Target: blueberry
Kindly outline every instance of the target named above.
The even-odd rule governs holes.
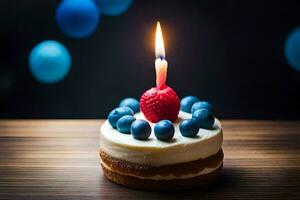
[[[108,116],[108,120],[110,124],[113,128],[116,128],[117,121],[123,116],[126,115],[132,115],[135,113],[128,107],[120,107],[116,108],[110,112]]]
[[[131,126],[131,133],[134,138],[140,140],[144,140],[148,139],[148,138],[151,134],[151,127],[147,121],[145,120],[137,120],[133,122]]]
[[[183,98],[180,103],[181,105],[181,110],[185,112],[191,113],[191,109],[193,104],[199,101],[197,97],[193,96],[187,96]]]
[[[130,133],[130,129],[132,124],[136,119],[131,115],[126,115],[124,116],[123,116],[118,120],[116,125],[119,132],[126,133]]]
[[[194,137],[198,134],[200,126],[199,128],[199,126],[198,122],[194,119],[187,119],[185,120],[184,120],[180,123],[179,128],[181,135],[187,137]]]
[[[175,129],[171,121],[167,120],[161,120],[155,125],[154,129],[154,133],[157,139],[164,141],[166,141],[172,139],[174,135],[175,131]]]
[[[138,100],[134,98],[126,98],[121,101],[119,106],[126,106],[131,108],[134,112],[135,113],[139,112],[140,110],[140,104]]]
[[[191,111],[193,114],[196,110],[201,109],[205,109],[211,112],[213,112],[213,107],[209,102],[205,101],[200,101],[198,102],[197,102],[192,105]]]
[[[214,123],[215,119],[213,115],[209,110],[205,109],[200,109],[196,110],[192,115],[192,118],[196,120],[199,123],[197,124],[201,127],[199,128],[211,129]]]

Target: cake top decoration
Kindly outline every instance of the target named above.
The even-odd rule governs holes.
[[[200,101],[196,96],[186,96],[181,101],[174,90],[166,84],[168,63],[165,59],[165,51],[162,30],[159,22],[157,22],[156,32],[155,53],[156,58],[155,62],[156,78],[156,87],[153,87],[143,93],[139,102],[137,99],[130,97],[124,99],[119,103],[119,107],[111,111],[108,116],[108,122],[113,129],[117,129],[119,133],[130,134],[134,139],[148,141],[152,133],[154,134],[157,140],[167,142],[177,141],[173,138],[176,132],[181,132],[181,136],[189,138],[196,138],[199,132],[200,128],[211,129],[215,123],[215,119],[213,111],[213,107],[208,101]],[[181,115],[185,116],[183,119],[179,112],[181,108]],[[137,118],[137,116],[142,116],[141,118]]]

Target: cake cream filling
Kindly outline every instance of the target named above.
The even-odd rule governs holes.
[[[133,138],[132,135],[122,133],[111,127],[108,121],[104,122],[100,129],[100,149],[109,155],[115,158],[139,164],[143,164],[157,167],[160,166],[188,162],[200,159],[204,159],[212,155],[214,155],[221,149],[223,138],[222,128],[219,120],[215,119],[215,123],[212,129],[200,129],[197,136],[192,138],[181,136],[179,129],[179,124],[181,120],[191,118],[191,114],[180,111],[179,114],[179,118],[175,124],[174,122],[175,132],[173,139],[167,142],[161,141],[155,138],[153,131],[155,123],[150,123],[152,128],[152,132],[148,140],[138,140]],[[134,115],[138,119],[146,119],[141,112]]]
[[[157,180],[166,180],[183,179],[191,178],[207,174],[214,172],[216,170],[222,165],[223,161],[220,161],[217,166],[213,167],[207,167],[197,173],[185,174],[180,176],[176,176],[172,174],[166,176],[158,175],[153,176],[149,177],[144,177],[133,174],[132,173],[128,174],[123,173],[116,170],[114,170],[107,165],[103,162],[100,163],[104,166],[104,167],[110,171],[121,174],[122,175],[131,176],[142,179]]]

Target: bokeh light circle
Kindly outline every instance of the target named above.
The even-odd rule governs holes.
[[[285,43],[284,49],[285,57],[288,63],[291,67],[299,72],[300,72],[300,27],[299,27],[295,29],[288,35],[288,36]]]
[[[97,3],[102,14],[110,16],[114,16],[119,15],[123,13],[128,10],[128,9],[131,5],[133,1],[134,0],[96,0],[96,4]]]
[[[92,34],[96,29],[100,21],[100,13],[98,8],[96,4],[93,0],[63,0],[57,8],[56,13],[56,21],[63,33],[70,37],[75,38],[83,38],[88,36]]]
[[[67,49],[60,43],[56,41],[52,40],[48,40],[40,43],[33,48],[30,54],[29,59],[29,67],[31,72],[35,78],[39,81],[43,83],[51,84],[52,83],[56,83],[62,80],[68,73],[70,69],[71,63],[71,57]]]

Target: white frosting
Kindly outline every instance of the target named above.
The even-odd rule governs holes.
[[[134,174],[129,174],[121,173],[117,171],[114,170],[107,165],[103,162],[101,162],[104,167],[111,171],[122,174],[122,175],[126,175],[136,177],[142,179],[159,180],[165,180],[182,179],[191,178],[196,177],[202,175],[208,174],[216,170],[221,166],[223,162],[221,160],[216,167],[210,167],[205,168],[199,172],[194,174],[187,174],[179,176],[176,176],[172,174],[166,176],[158,175],[153,176],[149,177],[144,177],[138,176]]]
[[[215,123],[212,129],[200,129],[197,136],[192,138],[181,136],[179,129],[179,122],[183,119],[187,119],[191,118],[191,114],[180,111],[179,114],[179,118],[175,124],[174,122],[175,132],[173,139],[167,142],[161,141],[156,138],[153,132],[153,128],[155,124],[151,123],[150,124],[152,128],[152,132],[148,140],[139,140],[135,139],[129,134],[124,134],[111,127],[108,121],[105,121],[100,130],[100,149],[109,155],[115,158],[135,163],[154,166],[158,166],[174,164],[188,162],[202,158],[203,159],[215,154],[221,149],[223,138],[222,129],[219,120],[215,119]],[[141,112],[134,115],[138,119],[146,119]]]

